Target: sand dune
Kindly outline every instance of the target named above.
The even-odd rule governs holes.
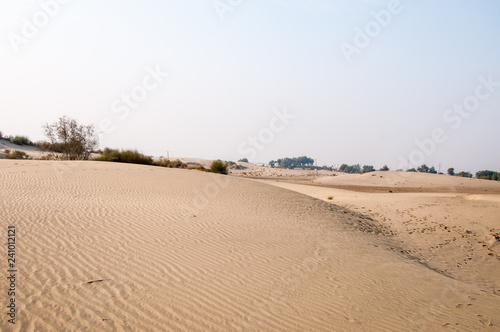
[[[500,193],[500,181],[495,181],[483,180],[435,174],[396,171],[386,172],[379,171],[363,174],[346,174],[339,176],[327,176],[314,179],[313,183],[345,189],[359,190],[372,192],[376,191],[383,192],[390,190],[397,192],[459,192],[482,193],[486,192],[493,193]]]
[[[390,228],[385,229],[363,214],[299,193],[250,180],[192,171],[135,165],[91,162],[65,162],[0,160],[0,222],[3,233],[10,224],[17,228],[19,275],[16,298],[18,309],[16,326],[8,324],[5,317],[0,321],[1,331],[347,331],[496,330],[499,326],[500,297],[474,283],[448,277],[429,268],[401,252],[401,243],[390,236]],[[7,281],[3,279],[0,301],[6,303]]]
[[[357,192],[339,189],[272,181],[268,183],[302,193],[358,212],[373,219],[377,225],[390,231],[392,238],[401,243],[405,253],[438,272],[453,278],[468,282],[476,285],[485,291],[500,295],[500,243],[497,239],[500,234],[500,194],[478,195],[439,193],[375,193]]]

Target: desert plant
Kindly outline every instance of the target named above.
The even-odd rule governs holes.
[[[450,168],[447,170],[447,174],[451,176],[454,176],[455,175],[455,171],[454,168]]]
[[[93,160],[100,161],[120,162],[127,163],[133,163],[138,164],[153,165],[153,161],[151,157],[143,155],[136,150],[120,150],[105,148],[102,155]]]
[[[187,167],[189,170],[208,171],[201,165],[191,165]]]
[[[351,173],[361,173],[362,171],[361,167],[359,164],[353,165],[350,166],[346,164],[342,164],[339,169],[340,172]]]
[[[44,131],[52,146],[51,151],[58,152],[55,151],[58,146],[66,156],[66,159],[77,160],[88,160],[92,151],[98,146],[98,139],[93,125],[79,125],[76,120],[63,116],[56,122],[50,125],[48,123],[43,126]]]
[[[11,142],[17,145],[33,145],[33,144],[27,137],[23,136],[15,136]]]
[[[497,181],[500,180],[500,173],[493,171],[487,170],[482,171],[476,172],[476,178],[480,179],[493,180]]]
[[[228,163],[220,160],[216,160],[214,161],[213,161],[210,167],[210,172],[216,173],[228,175]]]
[[[455,175],[461,177],[472,178],[472,174],[469,172],[462,171],[457,174]]]
[[[178,160],[175,160],[171,162],[169,167],[176,168],[186,168],[188,167],[187,164],[186,164],[181,161],[177,159]]]
[[[244,162],[248,163],[249,162],[247,158],[243,158],[237,161],[240,162]]]
[[[380,169],[378,170],[380,171],[389,171],[389,167],[386,165],[385,165]]]
[[[14,150],[10,151],[9,149],[9,154],[8,154],[5,156],[9,159],[27,159],[28,157],[28,155],[22,151]],[[7,151],[8,149],[4,150]]]
[[[170,167],[171,163],[170,160],[164,158],[160,158],[158,161],[154,162],[154,165],[162,167]]]
[[[425,164],[424,164],[419,167],[417,169],[418,172],[426,173],[429,172],[429,167]]]
[[[371,165],[364,165],[362,169],[362,173],[366,173],[373,172],[375,171],[374,167]]]

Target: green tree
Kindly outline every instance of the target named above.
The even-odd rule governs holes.
[[[462,171],[458,173],[457,176],[462,177],[472,178],[472,174],[470,172],[466,172]]]
[[[455,175],[455,171],[454,168],[450,168],[447,170],[447,174],[451,176],[454,176]]]
[[[424,164],[419,167],[417,169],[418,172],[427,173],[429,171],[429,167],[425,164]]]
[[[493,180],[498,180],[499,178],[499,173],[494,171],[486,170],[482,171],[480,171],[476,172],[476,178],[480,179]]]
[[[389,167],[386,165],[385,165],[378,171],[389,171]]]
[[[278,167],[283,168],[291,169],[299,167],[302,168],[308,167],[312,167],[314,163],[314,159],[304,156],[300,157],[289,158],[287,157],[282,159],[278,159],[275,161],[271,161],[269,164],[273,167],[277,165]]]
[[[359,164],[353,165],[342,164],[339,169],[339,171],[347,173],[362,173],[362,170],[360,165]]]
[[[237,161],[240,162],[244,162],[248,163],[249,162],[247,158],[243,158]]]
[[[366,173],[373,172],[375,171],[374,167],[371,165],[364,165],[362,171],[362,173]]]

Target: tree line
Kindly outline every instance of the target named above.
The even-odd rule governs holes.
[[[269,161],[269,166],[290,169],[299,168],[312,167],[314,164],[314,159],[304,156],[299,157],[289,158],[288,157],[280,159],[274,160]]]
[[[338,171],[348,173],[367,173],[376,171],[376,169],[371,165],[365,165],[361,168],[360,164],[350,165],[346,164],[343,164],[339,167]],[[385,164],[383,167],[378,170],[380,171],[389,171],[389,167]]]

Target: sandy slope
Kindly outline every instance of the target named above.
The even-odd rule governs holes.
[[[378,171],[364,174],[347,174],[340,176],[325,176],[314,179],[313,183],[344,189],[348,189],[361,190],[371,192],[377,191],[386,192],[391,189],[394,192],[433,192],[488,193],[500,193],[500,181],[482,180],[452,176],[433,174],[395,171],[385,172]]]
[[[4,158],[5,152],[4,154],[5,149],[22,151],[26,153],[28,155],[33,158],[40,158],[46,154],[34,146],[22,145],[22,146],[14,144],[9,141],[2,139],[0,139],[0,159]]]
[[[358,212],[373,219],[379,227],[390,230],[392,237],[399,242],[405,253],[440,273],[476,285],[485,291],[500,295],[500,195],[478,195],[439,193],[375,193],[357,192],[333,188],[328,188],[290,183],[268,181],[267,183],[299,192]]]
[[[134,165],[92,162],[56,162],[0,160],[0,228],[5,237],[7,225],[16,225],[18,236],[18,321],[14,327],[8,326],[5,317],[0,320],[0,329],[18,331],[345,331],[499,330],[500,297],[475,284],[452,279],[430,269],[396,250],[400,244],[370,220],[362,215],[308,196],[249,180],[192,171]],[[0,301],[6,304],[7,281],[2,279]]]

